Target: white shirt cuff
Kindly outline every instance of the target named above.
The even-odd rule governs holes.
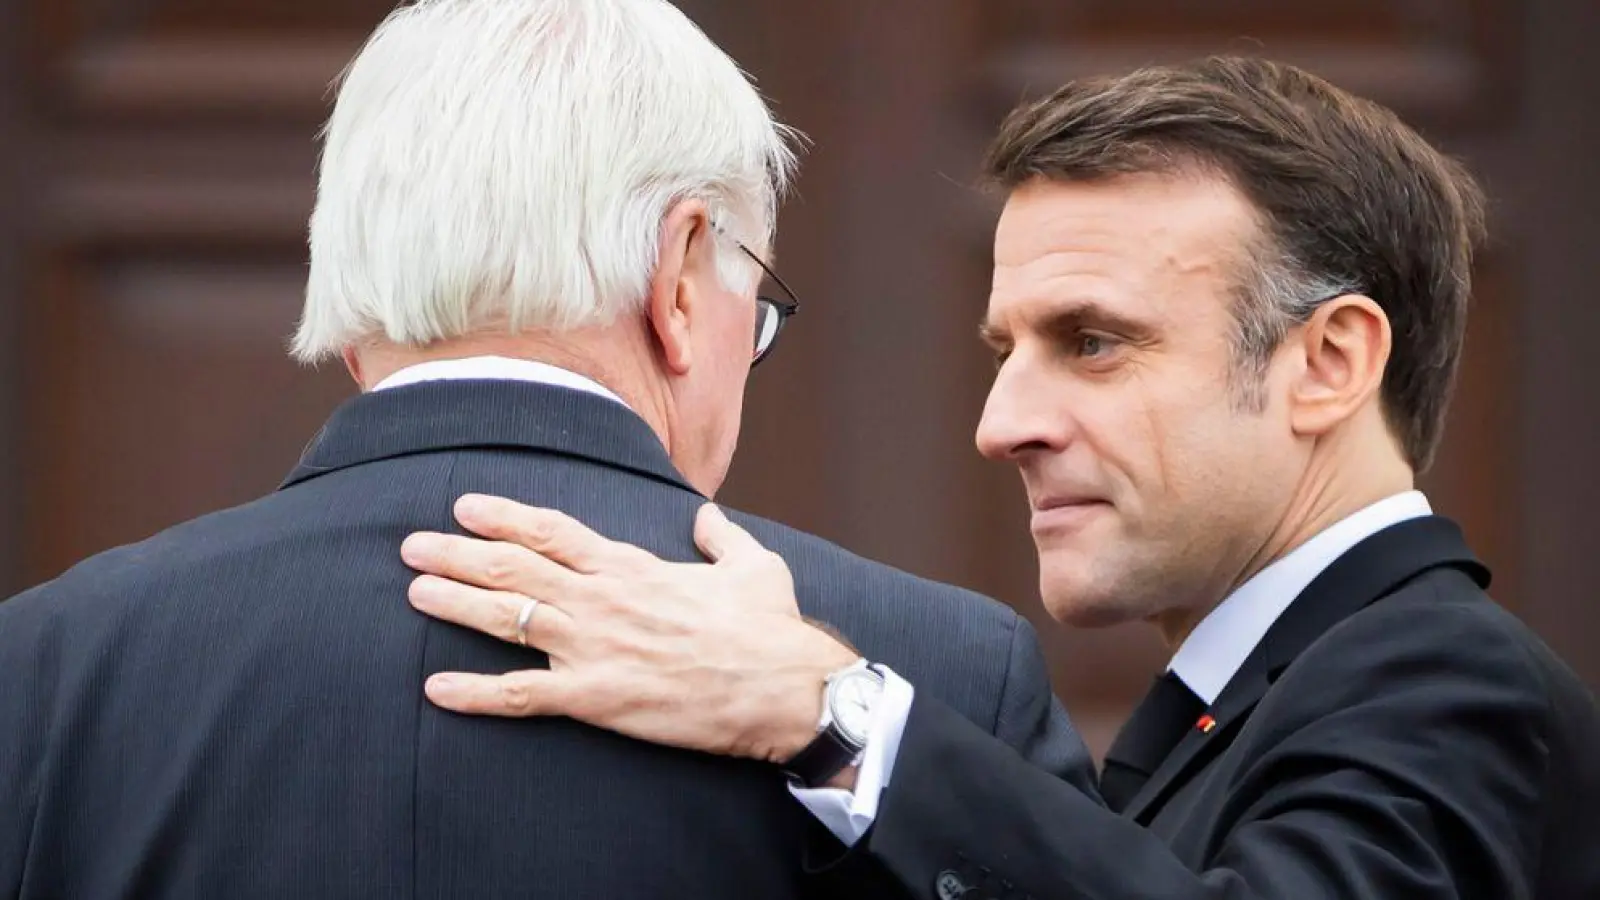
[[[888,787],[914,697],[914,687],[886,667],[880,667],[885,675],[885,686],[863,754],[854,792],[835,788],[804,789],[791,786],[790,790],[799,801],[847,846],[853,847],[865,834],[876,819],[881,795]]]

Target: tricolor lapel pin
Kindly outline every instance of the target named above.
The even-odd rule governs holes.
[[[1216,727],[1216,720],[1209,714],[1203,714],[1197,722],[1196,727],[1204,734],[1208,734]]]

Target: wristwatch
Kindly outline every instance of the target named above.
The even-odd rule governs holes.
[[[863,659],[828,676],[825,681],[823,709],[816,738],[784,765],[784,772],[796,787],[809,788],[823,787],[841,771],[857,763],[866,745],[876,708],[884,690],[885,676],[877,666]]]

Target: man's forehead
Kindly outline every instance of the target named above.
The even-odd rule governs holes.
[[[1015,192],[997,229],[990,315],[1042,311],[1042,307],[1097,306],[1124,315],[1157,312],[1150,308],[1231,285],[1256,227],[1250,205],[1226,184],[1170,177],[1149,176],[1085,184],[1044,184],[1024,186]]]
[[[1072,246],[1046,250],[1017,265],[995,264],[986,318],[995,329],[1003,328],[1006,320],[1026,320],[1072,316],[1111,316],[1123,318],[1144,318],[1153,314],[1152,302],[1163,289],[1160,267],[1153,265],[1148,251],[1140,247],[1094,241],[1078,241]]]
[[[1064,252],[1151,259],[1152,254],[1229,251],[1255,237],[1257,220],[1250,204],[1227,180],[1184,174],[1138,174],[1086,182],[1035,180],[1019,187],[1009,196],[996,231],[995,258],[996,266],[1021,266],[1045,256]]]

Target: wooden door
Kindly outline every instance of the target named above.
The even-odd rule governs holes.
[[[1588,248],[1599,242],[1593,56],[1596,8],[1589,0],[1325,0],[1292,4],[1274,0],[683,0],[682,6],[755,75],[781,115],[813,137],[797,198],[785,211],[777,265],[806,301],[780,353],[753,378],[741,451],[724,499],[831,537],[871,557],[996,595],[1036,621],[1045,635],[1059,689],[1099,749],[1163,658],[1140,627],[1078,633],[1052,627],[1038,605],[1034,562],[1015,474],[977,459],[971,440],[991,370],[972,333],[985,303],[994,203],[970,190],[984,143],[1012,103],[1075,76],[1213,52],[1260,52],[1300,64],[1395,107],[1484,175],[1497,199],[1495,248],[1486,260],[1448,446],[1426,485],[1441,509],[1458,516],[1501,577],[1499,595],[1600,681],[1600,615],[1586,597],[1600,563],[1589,522],[1600,501],[1587,470],[1600,452],[1600,423],[1580,414],[1600,367],[1582,341],[1600,305],[1578,302],[1600,278]],[[50,576],[87,554],[271,489],[332,407],[352,391],[341,371],[298,371],[282,352],[301,298],[318,126],[327,111],[327,86],[390,4],[377,0],[24,0],[0,7],[0,76],[0,119],[0,258],[0,592]]]
[[[283,353],[300,305],[305,269],[304,233],[312,199],[316,128],[325,114],[328,85],[387,7],[383,2],[290,3],[195,0],[129,3],[39,0],[26,5],[30,52],[24,58],[34,168],[19,320],[20,429],[20,577],[27,584],[51,576],[79,558],[216,508],[248,500],[274,488],[333,405],[352,390],[341,371],[299,371]]]

